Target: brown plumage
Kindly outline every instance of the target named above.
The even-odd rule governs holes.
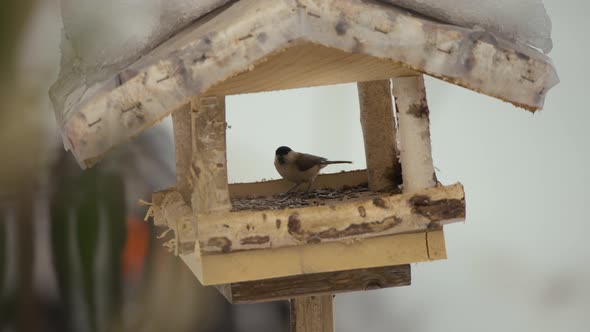
[[[275,153],[275,167],[281,176],[285,179],[295,183],[295,186],[287,192],[290,192],[297,188],[300,184],[307,183],[308,185],[308,191],[321,169],[328,165],[333,164],[352,163],[349,161],[331,161],[319,156],[296,152],[287,147],[283,146],[277,149]]]

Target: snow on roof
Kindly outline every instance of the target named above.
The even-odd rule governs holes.
[[[552,48],[551,31],[552,25],[549,17],[541,0],[480,0],[476,1],[470,0],[381,0],[439,20],[443,22],[469,28],[479,28],[503,38],[525,44],[539,49],[546,53],[550,52]]]
[[[378,2],[351,0],[193,0],[175,1],[153,0],[63,0],[64,37],[62,43],[62,66],[60,76],[50,91],[66,149],[71,149],[81,165],[90,166],[113,147],[140,133],[185,103],[192,97],[250,68],[279,51],[294,47],[294,40],[383,60],[399,66],[425,73],[513,103],[531,110],[542,108],[546,93],[558,80],[551,61],[543,54],[526,45],[547,49],[551,47],[536,41],[530,33],[520,32],[505,25],[501,14],[498,23],[491,18],[480,25],[501,31],[491,33],[478,27],[465,28],[440,21],[443,14],[448,14],[448,20],[470,25],[475,19],[472,12],[452,7],[442,7],[444,1],[450,6],[453,1],[405,0],[389,0]],[[437,18],[439,22],[384,3],[430,7],[412,7]],[[517,36],[516,42],[505,39]],[[534,5],[536,0],[523,0]]]

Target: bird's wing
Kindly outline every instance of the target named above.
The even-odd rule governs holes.
[[[299,157],[295,160],[295,164],[298,170],[301,171],[305,171],[309,169],[326,161],[328,159],[308,154],[300,153]]]

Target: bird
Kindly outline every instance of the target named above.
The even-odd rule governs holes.
[[[286,192],[290,193],[304,183],[308,183],[308,187],[306,191],[309,191],[314,181],[321,169],[328,165],[335,164],[351,164],[351,161],[331,161],[325,158],[304,153],[297,152],[286,146],[281,146],[276,149],[274,164],[276,169],[281,176],[283,178],[296,184]]]

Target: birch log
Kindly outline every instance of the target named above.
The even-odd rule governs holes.
[[[432,188],[412,193],[391,196],[387,194],[363,200],[344,202],[334,205],[278,210],[230,212],[198,215],[199,234],[198,238],[202,254],[225,254],[238,251],[261,249],[272,249],[309,244],[337,242],[345,243],[367,238],[427,230],[446,224],[463,220],[465,216],[464,193],[461,183],[449,186]]]
[[[357,83],[360,109],[360,117],[363,134],[367,167],[367,171],[369,187],[370,191],[380,191],[389,188],[396,187],[402,183],[401,166],[398,157],[399,152],[397,145],[397,131],[395,126],[394,113],[391,92],[391,84],[390,80],[373,81]]]
[[[217,254],[262,249],[273,249],[310,244],[338,242],[352,242],[356,240],[429,230],[447,224],[464,220],[465,216],[464,190],[461,183],[422,190],[415,193],[390,196],[384,195],[367,200],[342,203],[335,205],[279,210],[233,212],[225,212],[197,215],[199,230],[198,237],[202,254]],[[179,193],[173,190],[154,194],[154,219],[156,224],[175,224],[177,219],[185,219],[192,218],[192,212],[182,199]]]
[[[426,98],[423,75],[419,76],[399,78],[393,79],[393,92],[396,102],[396,107],[398,114],[398,119],[401,163],[403,171],[403,187],[404,193],[411,193],[422,189],[435,187],[436,181],[431,151],[431,147],[429,123],[429,110]]]
[[[174,233],[174,240],[166,244],[174,249],[175,255],[192,253],[194,250],[196,239],[196,226],[192,215],[192,211],[189,205],[192,191],[189,177],[192,152],[192,139],[191,118],[190,107],[185,107],[172,114],[175,147],[176,169],[176,187],[178,191],[170,192],[164,195],[160,194],[154,194],[154,204],[165,207],[161,209],[152,209],[152,213],[160,214],[154,218],[156,225],[160,222],[160,226],[162,226],[161,220],[170,220],[171,222],[166,224]]]
[[[175,255],[182,255],[194,252],[196,237],[196,226],[191,208],[185,202],[185,200],[179,192],[172,191],[164,195],[160,203],[161,209],[154,209],[157,211],[154,220],[163,220],[168,221],[168,226],[175,232]],[[156,225],[163,222],[155,222]]]
[[[290,304],[291,308],[290,312],[291,328],[291,332],[335,332],[333,315],[334,311],[333,295],[323,295],[321,296],[317,296],[303,297],[291,299]]]

